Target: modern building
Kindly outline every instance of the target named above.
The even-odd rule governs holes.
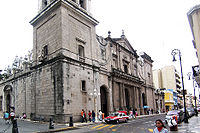
[[[138,55],[127,39],[123,32],[120,38],[111,38],[111,32],[108,33],[108,37],[103,37],[96,35],[95,27],[99,22],[91,16],[90,9],[90,0],[39,0],[39,10],[38,15],[33,18],[30,23],[33,27],[33,53],[31,63],[22,62],[20,66],[15,69],[9,70],[9,77],[4,79],[0,83],[0,112],[14,110],[17,116],[26,113],[28,118],[48,120],[52,118],[57,122],[68,122],[72,115],[75,122],[81,119],[80,113],[83,108],[87,112],[93,109],[96,113],[99,109],[106,115],[111,112],[119,110],[127,110],[135,108],[139,115],[145,113],[147,106],[155,111],[154,89],[153,84],[152,65],[153,61],[150,56],[145,53]]]
[[[200,30],[200,25],[199,21],[200,23],[199,17],[200,19],[200,5],[197,5],[195,6],[189,10],[187,14],[188,18],[188,19],[190,26],[192,32],[193,38],[192,42],[194,47],[196,50],[196,55],[198,59],[199,64],[194,66],[193,67],[193,74],[198,84],[199,87],[200,85],[200,76],[199,74],[200,70],[199,72],[200,58],[200,36],[199,38]]]
[[[181,84],[180,77],[177,71],[174,66],[166,66],[162,68],[157,70],[153,70],[153,79],[155,88],[159,88],[163,90],[165,90],[165,103],[166,109],[170,110],[171,109],[178,108],[182,107],[181,103],[180,102],[178,102],[182,100],[181,89]]]

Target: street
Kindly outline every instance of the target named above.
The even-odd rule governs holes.
[[[165,115],[160,115],[156,116],[139,119],[134,120],[127,122],[129,123],[111,124],[101,124],[93,125],[85,127],[80,128],[80,129],[68,131],[65,131],[65,133],[97,133],[95,132],[102,133],[112,133],[110,132],[119,133],[151,133],[155,127],[155,121],[156,119],[160,119],[164,121]],[[178,129],[178,131],[169,131],[172,133],[200,133],[200,116],[196,117],[197,116],[193,116],[193,117],[189,119],[189,123],[187,124],[183,123],[179,124]],[[170,130],[168,126],[166,125],[164,126],[166,126],[168,130]]]
[[[165,115],[157,115],[159,116],[154,116],[145,118],[132,120],[127,123],[113,124],[102,124],[92,125],[87,127],[83,127],[77,130],[67,131],[65,132],[68,133],[87,133],[97,133],[95,132],[102,133],[108,133],[112,132],[119,133],[146,133],[153,132],[153,130],[155,127],[155,121],[156,119],[160,119],[164,120]]]
[[[149,117],[138,118],[134,120],[129,120],[128,123],[113,124],[99,123],[91,125],[79,126],[74,126],[77,128],[73,128],[67,129],[65,124],[55,124],[55,130],[63,128],[66,128],[66,131],[60,131],[63,133],[112,133],[110,132],[117,133],[151,133],[155,127],[155,121],[156,119],[160,119],[164,121],[165,115],[166,114],[161,114],[163,115],[157,115]],[[44,132],[48,132],[49,131],[48,126],[49,123],[35,122],[18,120],[18,127],[19,133],[33,133],[41,131]],[[189,123],[187,124],[183,122],[178,126],[178,131],[170,131],[170,133],[200,133],[200,116],[196,117],[197,116],[193,116],[193,117],[189,119]],[[10,125],[8,124],[6,125],[4,120],[1,117],[0,122],[0,133],[11,133],[12,131],[12,124]],[[166,124],[166,126],[169,131],[169,128]]]

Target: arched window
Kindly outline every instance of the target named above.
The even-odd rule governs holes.
[[[84,0],[80,0],[79,3],[82,8],[86,9],[86,5],[85,7],[86,4],[85,2],[87,1]]]
[[[47,0],[42,0],[42,8],[45,8],[47,6],[48,2]]]

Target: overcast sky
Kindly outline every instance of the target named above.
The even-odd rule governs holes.
[[[168,65],[175,65],[179,71],[180,68],[179,62],[173,63],[172,60],[171,51],[176,48],[181,50],[182,54],[185,88],[192,92],[193,90],[192,81],[188,81],[187,74],[188,72],[192,71],[191,67],[198,64],[194,49],[192,43],[192,35],[187,16],[187,12],[195,5],[200,4],[200,0],[92,0],[92,5],[91,5],[93,17],[100,22],[96,29],[97,34],[104,37],[107,37],[107,32],[111,30],[111,37],[116,38],[121,36],[124,29],[125,35],[135,50],[139,52],[144,51],[154,60],[153,67],[154,69],[158,69]],[[11,65],[16,55],[23,56],[29,52],[27,51],[32,49],[33,41],[33,35],[32,26],[28,23],[32,18],[36,16],[38,8],[38,0],[22,0],[18,1],[14,0],[3,0],[0,5],[0,17],[1,15],[0,28],[1,47],[0,56],[0,69],[3,69],[9,65]]]

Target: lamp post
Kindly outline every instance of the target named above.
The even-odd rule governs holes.
[[[187,115],[186,111],[187,112],[186,108],[185,97],[184,81],[183,78],[182,63],[181,58],[181,51],[178,49],[174,49],[174,51],[173,49],[171,54],[173,57],[173,61],[176,61],[175,55],[178,54],[180,63],[181,73],[182,84],[183,92],[183,99],[184,101],[183,100],[184,104],[184,122],[187,123],[188,123],[188,119]]]
[[[97,99],[99,95],[100,97],[100,93],[97,93],[97,88],[96,90],[95,88],[93,93],[89,93],[90,96],[93,96],[94,100],[94,107],[95,117],[95,121],[98,121],[98,117],[97,116],[98,112],[97,103]]]
[[[197,83],[196,85],[195,82],[196,84],[195,79],[191,72],[187,72],[189,73],[187,74],[189,78],[190,81],[190,76],[192,76],[193,83],[194,93],[195,107],[195,112],[196,116],[198,116],[197,105],[196,106],[196,101],[195,88],[197,87]]]

